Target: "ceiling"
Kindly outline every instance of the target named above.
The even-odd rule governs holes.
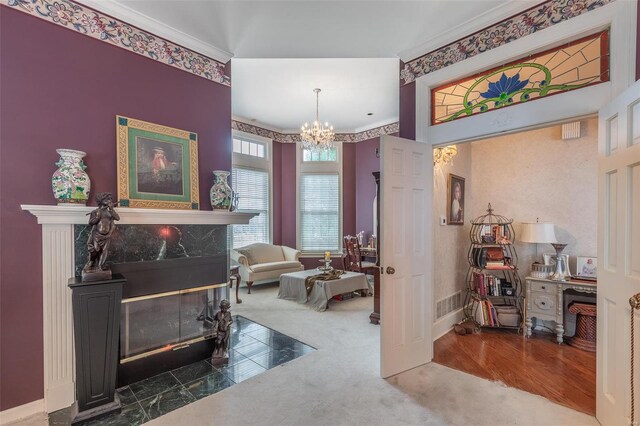
[[[287,132],[297,132],[304,122],[312,122],[315,117],[316,101],[313,89],[317,87],[322,90],[319,96],[319,117],[322,122],[328,121],[339,132],[351,133],[396,121],[398,116],[399,60],[391,58],[376,59],[232,59],[232,110],[234,115],[257,121]]]
[[[320,87],[320,119],[332,122],[338,131],[351,131],[398,120],[399,58],[408,60],[514,14],[539,2],[535,0],[456,0],[372,1],[290,0],[282,1],[260,0],[248,1],[172,0],[84,0],[85,4],[224,62],[232,56],[232,114],[285,130],[297,129],[302,123],[313,119],[315,106],[313,88]]]

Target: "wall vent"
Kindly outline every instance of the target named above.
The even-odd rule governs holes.
[[[462,307],[462,298],[460,291],[436,302],[436,320],[441,318],[447,315],[452,312],[456,311]]]
[[[580,121],[576,121],[578,122],[566,123],[562,125],[562,140],[576,139],[581,137],[581,132]]]

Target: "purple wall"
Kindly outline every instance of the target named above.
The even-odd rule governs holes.
[[[400,87],[399,127],[399,136],[408,139],[415,140],[416,112],[415,108],[416,92],[416,88],[415,81],[406,85]]]
[[[272,144],[272,168],[273,172],[272,195],[273,199],[272,202],[273,212],[272,216],[273,224],[273,234],[272,238],[273,244],[282,245],[282,222],[281,218],[282,212],[282,144],[274,141]]]
[[[356,231],[356,177],[357,161],[356,148],[358,144],[346,143],[343,146],[343,172],[342,176],[343,182],[343,235],[355,235]]]
[[[1,294],[0,307],[0,409],[5,410],[43,397],[42,288],[41,229],[33,216],[20,210],[19,204],[54,204],[50,181],[57,159],[56,148],[74,148],[87,152],[86,162],[92,182],[92,194],[102,191],[116,192],[115,114],[119,114],[196,132],[199,136],[200,204],[202,209],[210,209],[207,193],[212,182],[211,170],[231,168],[231,89],[223,86],[19,12],[0,5],[1,50],[0,83],[2,87],[0,143],[0,190],[2,195],[0,209],[0,290]]]
[[[296,145],[292,143],[287,144],[282,144],[281,149],[282,154],[281,157],[281,215],[281,240],[282,244],[290,247],[296,247]]]
[[[376,192],[375,180],[372,174],[374,172],[380,171],[380,159],[376,157],[375,153],[376,149],[380,147],[380,138],[378,137],[355,144],[357,162],[355,163],[356,173],[355,179],[356,187],[356,233],[364,229],[366,237],[374,233],[373,226],[373,202]]]

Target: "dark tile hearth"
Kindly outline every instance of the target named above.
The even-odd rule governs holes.
[[[140,401],[140,404],[149,418],[153,419],[174,410],[184,406],[196,400],[188,390],[182,386],[177,388],[164,392],[144,400]]]
[[[300,357],[315,350],[314,348],[274,330],[270,329],[241,316],[234,316],[230,341],[229,362],[224,365],[211,365],[209,358],[132,384],[116,390],[122,405],[121,413],[114,413],[82,424],[84,425],[98,426],[115,425],[139,425],[203,398],[221,391],[233,385]],[[71,409],[66,409],[50,414],[49,425],[70,425]]]
[[[134,383],[129,386],[130,390],[135,394],[137,400],[142,400],[179,386],[181,384],[174,376],[171,372],[166,372],[135,383]]]

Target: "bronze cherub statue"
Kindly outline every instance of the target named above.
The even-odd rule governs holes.
[[[120,220],[120,217],[114,209],[113,197],[111,193],[105,192],[101,192],[96,195],[96,199],[98,207],[90,213],[89,223],[92,227],[88,239],[87,244],[88,252],[87,261],[82,271],[82,281],[96,281],[111,278],[111,271],[106,265],[111,238],[115,227],[115,221]]]
[[[224,299],[219,303],[220,310],[213,316],[213,328],[214,348],[211,359],[213,364],[220,364],[228,362],[228,355],[230,336],[230,328],[233,321],[229,310],[231,306],[229,300]]]

